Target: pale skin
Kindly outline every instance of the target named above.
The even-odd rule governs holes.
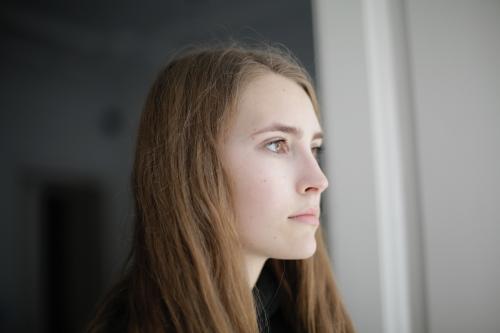
[[[308,208],[319,208],[321,193],[328,187],[328,180],[318,164],[316,156],[316,148],[322,145],[321,128],[310,99],[304,90],[295,82],[283,76],[272,73],[265,73],[254,79],[246,85],[240,96],[235,120],[224,142],[222,163],[234,180],[234,191],[238,232],[242,246],[248,278],[249,287],[253,288],[267,259],[304,259],[312,256],[316,250],[316,241],[315,236],[318,226],[299,222],[289,217]],[[291,132],[284,127],[273,126],[277,124],[295,128],[299,132]]]

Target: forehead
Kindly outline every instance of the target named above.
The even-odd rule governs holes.
[[[311,101],[309,97],[302,87],[292,80],[280,75],[272,73],[267,73],[259,76],[250,81],[243,89],[238,99],[237,108],[236,120],[234,124],[235,130],[242,134],[258,131],[260,129],[273,123],[284,123],[290,126],[296,127],[307,133],[321,131],[321,128]]]

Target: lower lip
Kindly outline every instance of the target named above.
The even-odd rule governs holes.
[[[298,222],[313,225],[319,225],[320,223],[318,218],[312,215],[299,215],[301,216],[290,217],[290,219],[291,219]]]

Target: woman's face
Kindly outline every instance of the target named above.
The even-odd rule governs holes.
[[[308,95],[297,83],[280,75],[267,73],[252,80],[241,93],[236,117],[223,146],[223,166],[230,174],[234,184],[233,192],[234,196],[238,230],[245,254],[262,258],[287,259],[302,259],[312,256],[316,249],[315,233],[319,225],[306,223],[303,221],[318,221],[320,196],[329,184],[316,159],[316,148],[322,145],[321,128]],[[290,218],[311,209],[317,217]]]

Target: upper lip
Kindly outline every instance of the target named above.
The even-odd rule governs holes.
[[[319,217],[319,209],[315,207],[311,208],[309,208],[298,212],[291,215],[290,218],[300,216],[308,215],[312,216]]]

